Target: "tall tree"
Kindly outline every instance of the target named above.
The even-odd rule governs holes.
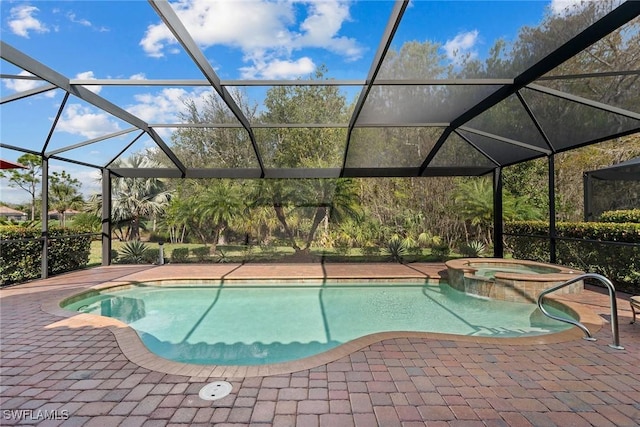
[[[22,189],[30,194],[31,213],[31,221],[35,220],[36,202],[36,197],[40,181],[41,183],[41,169],[42,161],[40,156],[33,154],[24,154],[18,158],[18,162],[26,167],[26,169],[13,169],[6,171],[0,171],[0,177],[7,178],[9,179],[9,187]]]
[[[503,178],[504,190],[516,197],[527,198],[531,201],[532,205],[537,206],[543,213],[548,213],[549,206],[548,185],[549,180],[548,173],[548,161],[544,158],[516,164],[503,169]]]
[[[79,191],[81,184],[77,179],[71,177],[65,170],[61,172],[53,172],[50,180],[49,191],[49,206],[59,213],[61,226],[66,226],[66,211],[79,208],[85,204]]]
[[[193,210],[191,205],[188,200],[177,197],[172,197],[160,221],[161,228],[168,232],[170,241],[172,243],[183,243],[187,231],[190,230],[190,219],[193,215]]]
[[[442,133],[442,129],[418,126],[414,127],[406,126],[413,123],[438,123],[450,121],[452,109],[459,108],[456,104],[457,89],[441,85],[400,85],[388,86],[381,85],[372,87],[359,118],[359,124],[380,122],[397,123],[399,127],[373,128],[357,128],[352,131],[347,166],[352,167],[419,167]],[[436,43],[411,41],[404,44],[398,50],[392,49],[386,54],[377,79],[434,79],[446,77],[451,68],[443,64],[445,58],[440,52],[440,45]]]
[[[218,180],[210,183],[199,191],[193,199],[193,201],[198,222],[198,229],[203,243],[207,243],[208,234],[211,233],[212,241],[214,249],[224,231],[234,219],[236,220],[244,214],[245,208],[245,199],[238,190],[238,186],[233,185],[227,181],[223,180]]]
[[[133,240],[140,240],[140,223],[141,219],[158,215],[162,213],[169,202],[171,195],[165,188],[164,184],[161,180],[154,178],[116,178],[112,190],[112,216],[115,221],[126,221],[130,227],[128,239]],[[142,168],[155,167],[154,163],[141,153],[137,153],[126,159],[114,164],[120,167]]]
[[[462,179],[454,194],[455,204],[459,213],[474,229],[473,237],[484,241],[488,244],[492,244],[493,216],[493,187],[490,180],[483,178]],[[505,190],[503,197],[503,216],[505,220],[536,220],[541,219],[542,213],[536,206],[532,204],[526,196],[517,197]]]
[[[258,167],[257,159],[248,134],[243,128],[207,127],[195,127],[193,128],[182,128],[175,131],[172,136],[173,148],[177,156],[184,161],[186,166],[200,168],[237,168]],[[178,115],[183,122],[193,124],[240,124],[224,101],[216,93],[212,92],[199,99],[184,99],[185,110]],[[251,105],[245,92],[238,90],[234,90],[230,93],[249,122],[255,121],[257,105]]]
[[[257,134],[265,161],[271,167],[293,168],[306,167],[337,167],[341,164],[346,136],[345,128],[284,128],[262,129]],[[268,90],[265,102],[266,109],[260,117],[260,121],[273,124],[320,123],[344,123],[347,119],[347,106],[345,97],[336,86],[298,86],[292,87],[278,86]],[[323,80],[327,69],[320,67],[313,76],[313,80]]]
[[[628,72],[640,68],[640,21],[636,19],[611,33],[560,65],[535,84],[631,111],[637,111],[640,75]],[[488,58],[483,62],[479,60],[468,60],[458,72],[460,77],[511,78],[523,71],[620,4],[618,0],[603,0],[595,2],[587,1],[568,5],[567,10],[559,14],[550,8],[537,26],[525,26],[520,29],[517,38],[511,42],[500,40],[494,45]],[[520,92],[555,149],[562,150],[570,144],[585,143],[613,133],[621,133],[637,129],[637,120],[525,88]],[[556,155],[556,206],[559,220],[577,220],[581,219],[583,201],[582,172],[633,158],[640,153],[637,136],[628,136]],[[548,148],[516,97],[512,97],[471,121],[468,126],[504,136],[543,148]],[[548,175],[544,161],[533,161],[509,167],[505,171],[505,187],[517,193],[529,192],[539,207],[548,206],[546,190]],[[609,75],[591,76],[598,73],[608,73]]]
[[[248,133],[242,128],[226,127],[222,126],[206,128],[200,127],[178,129],[172,136],[172,149],[187,167],[200,168],[258,168],[258,162]],[[221,211],[215,212],[216,207],[207,204],[241,191],[242,185],[235,181],[200,180],[185,180],[178,183],[173,183],[175,197],[164,225],[181,228],[180,239],[184,237],[184,233],[192,233],[205,243],[211,241],[217,244],[217,239],[228,225],[226,221],[217,222],[226,217]],[[200,125],[210,123],[239,124],[238,120],[223,100],[216,93],[212,92],[198,99],[184,99],[184,109],[179,116],[184,122]],[[232,90],[231,95],[243,114],[251,122],[255,122],[257,106],[249,101],[246,92],[239,90]],[[231,204],[235,204],[235,199],[230,199]],[[210,223],[215,218],[215,224]]]
[[[259,184],[256,201],[259,206],[272,206],[287,239],[297,253],[308,253],[320,224],[332,220],[337,221],[342,218],[359,214],[357,187],[351,180],[319,180],[281,180]],[[261,146],[267,163],[272,167],[295,168],[340,167],[347,133],[344,129],[320,128],[286,128],[264,129],[259,135],[263,142]],[[315,86],[275,87],[269,90],[265,102],[266,110],[260,119],[267,123],[346,123],[348,110],[345,97],[336,86]],[[312,77],[317,80],[325,79],[326,68],[320,67]]]
[[[309,179],[305,180],[277,180],[260,182],[256,187],[254,207],[271,206],[291,247],[298,253],[308,253],[316,235],[319,226],[324,220],[327,224],[331,221],[338,223],[349,218],[360,218],[362,214],[357,182],[350,179]]]

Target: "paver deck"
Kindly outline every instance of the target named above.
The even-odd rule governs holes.
[[[217,265],[111,266],[79,271],[0,290],[0,425],[32,424],[73,426],[258,425],[291,426],[407,426],[419,425],[486,426],[640,426],[640,323],[630,324],[631,316],[627,295],[618,295],[619,331],[624,350],[610,349],[609,300],[603,289],[588,286],[581,294],[561,296],[593,324],[597,342],[582,341],[579,330],[546,339],[479,339],[430,334],[385,334],[342,348],[342,353],[314,361],[311,366],[293,365],[285,369],[180,366],[174,371],[175,366],[140,349],[125,348],[128,328],[108,322],[97,324],[55,308],[60,300],[89,287],[131,282],[177,278],[291,278],[295,277],[368,278],[404,277],[437,279],[443,264],[277,264],[221,264]],[[197,394],[204,384],[223,379],[234,385],[232,393],[219,401],[204,401]]]

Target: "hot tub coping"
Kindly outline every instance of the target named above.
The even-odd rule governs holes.
[[[518,279],[537,282],[548,281],[566,281],[585,272],[578,270],[566,266],[529,260],[494,258],[463,258],[446,261],[445,264],[448,269],[454,269],[463,271],[465,275],[472,275],[477,279],[488,279],[473,274],[479,269],[470,264],[479,264],[483,263],[493,265],[497,267],[508,267],[516,265],[523,265],[527,266],[548,268],[556,271],[552,273],[530,273],[504,272],[496,271],[495,278]]]
[[[483,297],[516,302],[535,302],[542,291],[575,278],[584,272],[565,266],[528,260],[496,258],[463,258],[444,262],[447,268],[449,285],[463,292]],[[476,274],[480,268],[491,268],[493,265],[498,269],[502,267],[524,266],[541,268],[552,272],[548,273],[540,272],[514,272],[496,271],[492,277]],[[581,280],[563,289],[558,293],[576,293],[581,291],[585,284]]]

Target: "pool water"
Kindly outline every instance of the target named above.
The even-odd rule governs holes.
[[[298,286],[212,285],[203,286],[165,285],[136,285],[124,290],[105,290],[94,296],[66,305],[66,309],[116,318],[130,325],[149,349],[160,356],[172,360],[197,364],[258,365],[290,361],[320,353],[362,336],[384,331],[419,331],[481,336],[514,337],[546,334],[568,329],[570,325],[540,316],[535,305],[482,299],[464,294],[446,285],[395,284],[391,285],[343,284],[326,284]]]
[[[479,267],[474,274],[480,276],[491,278],[495,278],[495,274],[498,272],[510,273],[525,274],[547,274],[556,272],[557,270],[538,266],[518,265],[520,266],[508,267],[491,266],[483,267]]]

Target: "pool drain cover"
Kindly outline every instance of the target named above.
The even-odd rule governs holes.
[[[230,383],[223,381],[215,381],[217,382],[210,383],[206,385],[201,389],[199,393],[199,397],[204,400],[217,400],[225,397],[230,394],[232,390],[232,386]]]

